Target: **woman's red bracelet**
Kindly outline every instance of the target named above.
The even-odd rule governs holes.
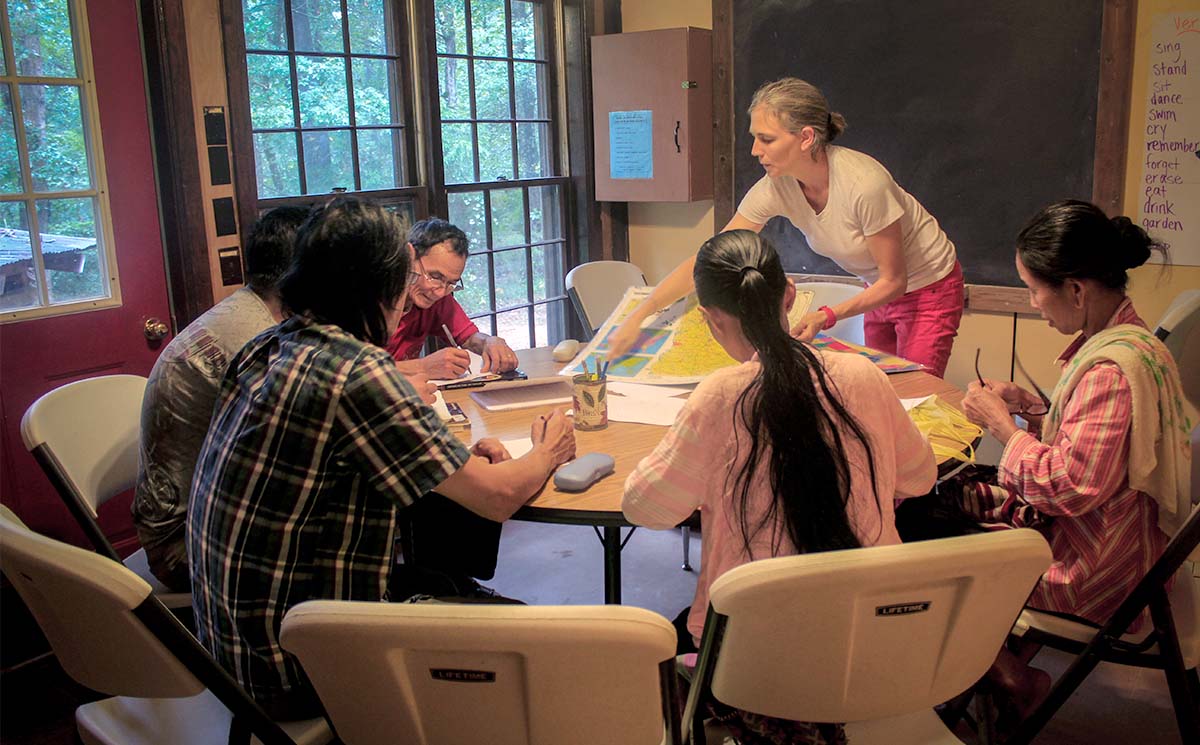
[[[823,311],[826,316],[826,321],[822,327],[822,330],[830,330],[837,322],[837,315],[828,305],[822,306],[817,310]]]

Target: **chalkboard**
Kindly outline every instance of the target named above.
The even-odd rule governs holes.
[[[902,3],[873,0],[729,0],[733,125],[733,206],[764,173],[751,152],[747,106],[758,85],[785,76],[797,76],[817,86],[849,124],[837,143],[872,155],[936,218],[956,246],[968,283],[1020,287],[1013,262],[1013,240],[1026,221],[1042,206],[1063,198],[1093,199],[1093,167],[1097,149],[1097,98],[1101,84],[1103,3],[1098,0],[908,0]],[[787,271],[820,274],[846,274],[831,261],[810,251],[800,232],[783,218],[776,218],[763,230],[780,248]],[[1110,166],[1122,170],[1123,160]]]

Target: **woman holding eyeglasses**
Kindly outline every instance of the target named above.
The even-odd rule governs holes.
[[[1197,414],[1184,397],[1176,365],[1167,349],[1147,328],[1125,293],[1128,269],[1145,264],[1154,249],[1164,249],[1126,217],[1108,218],[1096,205],[1065,200],[1042,209],[1018,235],[1016,265],[1022,281],[1029,287],[1031,303],[1056,331],[1076,337],[1058,359],[1063,374],[1048,400],[1013,383],[988,379],[971,383],[962,406],[968,417],[1004,443],[997,485],[972,484],[962,494],[968,511],[986,520],[1043,529],[1051,545],[1054,561],[1030,597],[1029,607],[1077,616],[1103,624],[1161,554],[1171,535],[1184,523],[1190,511],[1190,436]],[[1032,711],[1048,687],[1049,677],[1006,652],[998,659],[990,677],[1010,693],[1017,717]],[[1029,433],[1017,426],[1012,415],[1020,412],[1030,423]],[[1129,630],[1136,631],[1146,620],[1141,617]]]
[[[444,220],[432,218],[415,224],[409,232],[408,241],[414,255],[407,303],[399,325],[387,347],[404,374],[424,374],[433,379],[455,378],[467,371],[470,363],[469,349],[483,357],[482,372],[504,372],[517,368],[517,355],[502,338],[483,333],[467,316],[453,295],[463,288],[461,279],[468,257],[468,240],[463,230]],[[448,340],[453,344],[423,357],[419,356],[427,339],[432,336],[440,340]]]

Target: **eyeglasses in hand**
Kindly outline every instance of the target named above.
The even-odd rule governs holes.
[[[1050,400],[1025,369],[1014,350],[1013,358],[1017,369],[1029,382],[1041,400],[1041,404],[1034,404],[1017,410],[1010,413],[1026,417],[1030,416],[1037,417],[1045,416],[1048,412],[1050,407]],[[975,371],[980,385],[986,388],[986,384],[980,372],[979,363],[981,349],[977,348],[975,359]]]

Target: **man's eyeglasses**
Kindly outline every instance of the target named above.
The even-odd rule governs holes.
[[[417,258],[417,264],[421,271],[410,271],[409,274],[413,281],[423,280],[433,289],[450,293],[454,293],[463,290],[464,286],[461,278],[453,282],[437,276],[432,276],[426,272],[421,260]]]
[[[1041,404],[1036,404],[1011,412],[1018,415],[1039,417],[1047,414],[1050,408],[1050,400],[1025,369],[1014,351],[1013,358],[1017,369],[1030,383],[1041,400]],[[986,387],[986,384],[980,372],[979,361],[981,349],[977,348],[974,365],[977,378],[981,386]]]

